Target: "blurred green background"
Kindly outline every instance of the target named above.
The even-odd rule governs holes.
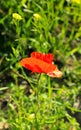
[[[11,125],[10,129],[13,130],[26,130],[55,130],[80,130],[81,120],[81,98],[80,100],[81,94],[81,37],[81,0],[40,0],[42,1],[36,0],[1,0],[0,3],[0,100],[1,116],[0,118],[1,122],[8,121]],[[14,114],[15,118],[13,119],[10,105],[14,107],[10,95],[15,103],[18,99],[15,98],[17,93],[19,97],[16,97],[20,100],[21,95],[25,95],[21,87],[17,90],[16,86],[23,86],[23,82],[25,82],[26,98],[22,96],[22,98],[24,105],[19,105],[22,103],[18,102],[17,103],[19,106],[19,113],[22,106],[24,107],[22,112],[27,113],[32,113],[33,109],[29,102],[31,102],[30,99],[26,99],[28,102],[28,106],[27,111],[25,111],[26,107],[25,100],[27,97],[27,95],[31,95],[29,91],[31,84],[35,85],[38,77],[37,75],[32,74],[27,70],[22,68],[19,64],[20,60],[25,57],[29,57],[31,52],[36,51],[44,53],[53,53],[55,57],[55,63],[58,67],[63,73],[62,79],[54,79],[52,78],[50,79],[44,75],[42,77],[41,75],[40,88],[41,86],[40,97],[45,99],[44,105],[48,102],[45,98],[43,94],[47,93],[47,85],[53,89],[54,97],[56,108],[53,108],[55,114],[53,118],[49,118],[52,113],[50,109],[47,115],[49,120],[45,127],[46,114],[43,112],[44,119],[41,125],[38,120],[38,126],[32,125],[33,123],[29,121],[27,124],[28,127],[19,127],[19,124],[23,122],[24,119],[16,121],[17,118],[15,113]],[[32,102],[34,105],[34,97],[32,97]],[[45,106],[41,106],[43,111],[47,108],[42,108]],[[25,120],[25,124],[29,120]],[[36,119],[34,123],[35,124],[37,123]],[[28,108],[31,110],[29,112]],[[53,101],[51,105],[53,105]],[[16,112],[15,107],[14,110]],[[6,115],[5,117],[5,113],[7,113]],[[20,97],[19,95],[20,91]],[[22,117],[22,115],[19,116]],[[41,101],[42,103],[42,98]],[[38,118],[39,120],[39,115]]]

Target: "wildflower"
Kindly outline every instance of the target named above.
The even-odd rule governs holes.
[[[31,70],[32,72],[41,73],[46,73],[48,76],[53,77],[61,77],[62,76],[62,72],[57,69],[59,68],[55,67],[57,66],[52,63],[52,62],[54,55],[50,53],[48,54],[43,54],[39,52],[32,52],[29,58],[25,58],[20,61],[21,66],[25,67],[27,69]]]
[[[35,93],[31,88],[29,91],[33,96]]]
[[[13,18],[20,21],[21,20],[22,20],[21,14],[20,16],[18,13],[13,13],[12,16]]]
[[[33,112],[32,115],[31,113],[28,117],[28,121],[29,119],[30,121],[34,119],[35,115]]]
[[[33,14],[35,20],[38,20],[42,17],[38,14],[37,13]]]

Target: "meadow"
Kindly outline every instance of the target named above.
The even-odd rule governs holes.
[[[0,130],[81,130],[81,0],[21,0],[1,0],[0,3]],[[45,72],[46,66],[43,67],[43,73],[35,72],[35,70],[31,71],[33,62],[31,63],[30,70],[20,65],[20,61],[25,58],[29,58],[32,52],[37,52],[47,56],[50,52],[53,56],[54,54],[53,64],[51,63],[53,65],[55,64],[60,72],[62,72],[62,76],[50,77],[46,71]],[[36,69],[42,71],[37,63]],[[48,66],[47,60],[50,61],[50,58],[47,58],[45,62]],[[42,68],[42,61],[40,61],[41,65]],[[55,74],[59,75],[58,74],[55,70]]]

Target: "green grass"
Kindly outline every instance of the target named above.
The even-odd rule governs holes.
[[[0,123],[8,122],[8,130],[81,130],[80,123],[81,121],[76,118],[76,113],[81,114],[80,106],[75,107],[75,103],[81,102],[80,98],[81,96],[81,83],[80,85],[81,77],[81,29],[80,25],[81,19],[81,5],[76,2],[67,1],[63,0],[40,0],[42,1],[34,0],[7,0],[6,2],[3,0],[0,3]],[[55,56],[55,63],[58,67],[63,73],[63,77],[58,79],[54,78],[51,78],[44,74],[41,75],[32,73],[22,68],[19,64],[20,60],[25,57],[29,57],[29,56],[32,51],[36,51],[46,53],[53,53]],[[13,13],[17,13],[22,17],[21,21],[13,17]]]

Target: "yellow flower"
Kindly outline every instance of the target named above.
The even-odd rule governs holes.
[[[34,119],[35,115],[33,112],[32,115],[31,113],[28,117],[28,120],[31,121]]]
[[[33,14],[34,18],[34,19],[38,20],[42,17],[38,14],[37,13]]]
[[[72,0],[73,4],[74,3],[80,4],[81,2],[81,0]]]
[[[29,91],[33,96],[35,93],[31,88]]]
[[[21,19],[22,21],[22,17],[17,13],[13,13],[12,16],[13,18],[20,21]]]

